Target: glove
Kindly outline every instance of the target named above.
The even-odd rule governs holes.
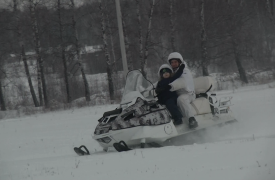
[[[166,86],[162,88],[158,87],[155,89],[156,94],[158,94],[164,91],[167,91],[171,89],[172,87],[170,85],[166,85]]]
[[[185,64],[182,63],[179,67],[179,70],[183,70],[185,68]]]
[[[168,84],[165,88],[165,90],[170,90],[172,87],[169,85]]]

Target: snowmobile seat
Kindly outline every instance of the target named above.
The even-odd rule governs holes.
[[[207,92],[212,91],[215,87],[214,88],[215,84],[213,78],[209,76],[202,76],[194,79],[194,83],[195,89],[196,97],[203,97],[207,98]]]
[[[195,114],[197,114],[197,115],[210,113],[212,112],[211,109],[208,98],[207,92],[208,92],[214,89],[214,84],[215,86],[214,80],[209,76],[205,76],[203,77],[199,77],[194,79],[194,84],[195,88],[196,98],[193,102],[191,102],[192,107],[194,108]]]

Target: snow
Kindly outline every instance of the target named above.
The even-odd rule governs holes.
[[[82,179],[107,180],[113,179],[132,180],[148,179],[153,180],[174,179],[197,180],[201,179],[208,180],[275,180],[275,90],[274,86],[262,85],[235,89],[234,91],[218,91],[219,96],[233,96],[232,101],[234,105],[231,108],[239,122],[216,128],[208,129],[201,142],[197,141],[185,145],[156,148],[138,149],[120,153],[114,151],[102,152],[100,147],[91,137],[98,120],[105,111],[116,109],[117,105],[106,105],[59,111],[5,120],[0,120],[0,180],[59,180]],[[73,146],[79,146],[85,144],[90,151],[96,153],[90,156],[77,156],[73,150]]]

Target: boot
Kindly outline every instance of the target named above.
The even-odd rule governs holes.
[[[194,129],[194,128],[198,127],[198,124],[195,118],[194,117],[190,117],[189,120],[189,127],[190,129]]]

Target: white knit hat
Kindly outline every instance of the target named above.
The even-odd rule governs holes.
[[[160,73],[161,69],[167,68],[171,70],[172,73],[173,71],[170,65],[166,64],[162,64],[164,65],[161,65],[158,71],[158,77],[160,77]]]

